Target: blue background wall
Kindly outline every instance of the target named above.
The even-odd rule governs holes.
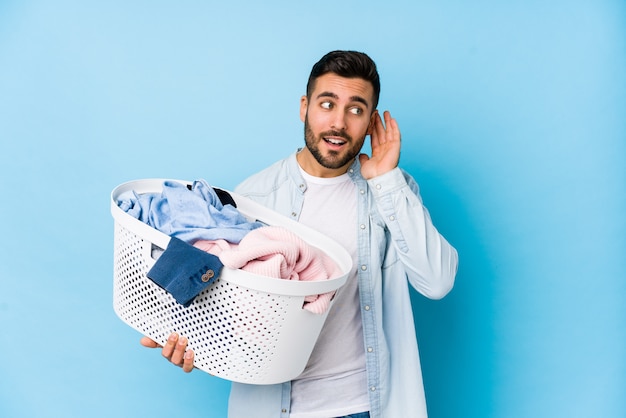
[[[201,178],[230,189],[249,174],[290,153],[303,142],[297,108],[311,65],[329,49],[366,50],[379,64],[383,85],[380,109],[391,109],[403,132],[402,166],[418,178],[426,204],[439,228],[458,249],[462,259],[455,289],[445,300],[435,302],[413,295],[431,418],[626,417],[626,261],[626,117],[626,8],[621,0],[477,1],[298,2],[102,1],[0,1],[0,218],[4,224],[0,266],[0,417],[225,416],[228,383],[200,372],[186,375],[162,361],[158,352],[139,347],[139,335],[116,318],[112,309],[112,220],[109,213],[109,193],[119,182],[146,177]]]

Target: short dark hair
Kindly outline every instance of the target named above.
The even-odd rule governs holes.
[[[379,100],[380,90],[380,81],[375,62],[367,55],[361,52],[336,50],[328,53],[321,58],[312,68],[307,84],[307,98],[310,99],[315,86],[317,78],[328,73],[334,73],[341,77],[350,78],[360,78],[370,82],[372,84],[374,92],[374,98],[373,109],[376,109]]]

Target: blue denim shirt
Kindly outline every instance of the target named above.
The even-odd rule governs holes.
[[[347,172],[358,189],[358,218],[355,225],[358,231],[358,280],[363,328],[370,409],[371,418],[389,418],[402,417],[425,418],[427,414],[417,343],[409,294],[409,284],[426,297],[436,300],[446,295],[453,286],[458,262],[456,250],[438,233],[421,201],[417,184],[412,177],[399,168],[367,181],[360,175],[360,162],[356,159]],[[307,186],[300,173],[295,153],[244,181],[234,190],[297,221],[302,207]],[[253,385],[233,383],[229,401],[229,418],[289,418],[291,383],[273,385]]]

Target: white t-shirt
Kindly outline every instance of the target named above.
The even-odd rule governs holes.
[[[337,295],[306,368],[302,375],[292,382],[291,405],[290,418],[325,418],[351,414],[369,410],[364,350],[356,267],[353,267],[345,285],[341,288]],[[347,174],[331,178],[320,178],[311,176],[301,169],[302,174],[307,183],[304,204],[299,221],[325,234],[338,242],[352,255],[353,266],[357,266],[357,192],[356,187]]]

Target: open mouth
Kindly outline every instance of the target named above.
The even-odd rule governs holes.
[[[323,138],[325,142],[333,146],[340,146],[344,145],[347,141],[346,140],[339,138],[335,138],[325,137]]]

